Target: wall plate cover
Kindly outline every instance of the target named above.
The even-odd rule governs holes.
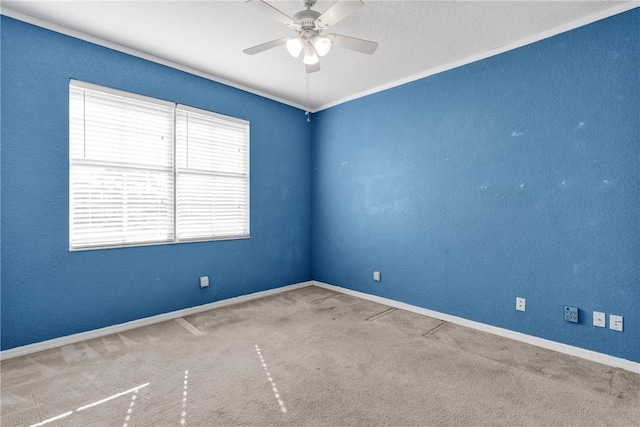
[[[622,316],[614,315],[610,315],[609,322],[609,327],[610,329],[622,332],[623,330],[623,318]]]
[[[564,320],[568,322],[577,323],[578,323],[578,308],[574,307],[566,306],[564,308]]]
[[[525,312],[524,311],[526,310],[526,299],[521,297],[516,297],[516,310]]]
[[[595,326],[604,328],[606,325],[606,316],[604,312],[600,312],[594,311],[593,314],[593,325]]]
[[[207,276],[203,276],[201,277],[200,278],[200,287],[203,288],[209,286],[209,277]]]
[[[381,280],[381,275],[380,271],[374,271],[373,274],[373,280],[376,281],[380,282]]]

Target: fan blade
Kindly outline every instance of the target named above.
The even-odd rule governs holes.
[[[286,43],[291,37],[286,37],[279,39],[275,40],[242,50],[245,54],[252,55],[277,47]]]
[[[296,22],[291,18],[279,10],[267,3],[261,0],[248,0],[247,4],[265,15],[267,15],[279,22],[291,28],[296,28]]]
[[[332,6],[316,19],[316,23],[320,28],[325,29],[335,24],[348,16],[364,5],[363,0],[351,1],[341,1],[337,0]]]
[[[306,73],[313,73],[319,71],[320,71],[320,66],[319,61],[318,63],[311,65],[305,65],[306,67]]]
[[[325,37],[330,39],[335,46],[352,50],[366,54],[370,55],[374,53],[378,47],[378,43],[366,40],[335,34],[329,34],[325,36]]]

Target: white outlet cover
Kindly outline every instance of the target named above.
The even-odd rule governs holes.
[[[526,310],[526,300],[525,298],[517,297],[516,300],[516,310],[525,312],[524,311]]]
[[[593,325],[599,327],[603,327],[603,329],[606,325],[605,323],[606,321],[606,315],[604,312],[600,312],[594,311],[593,314]]]
[[[609,328],[613,330],[619,331],[623,331],[623,318],[622,316],[614,315],[610,315],[609,322]]]
[[[374,271],[373,274],[373,280],[376,281],[381,281],[381,273],[378,271]]]
[[[201,277],[200,278],[200,287],[203,288],[209,286],[209,277],[207,276],[203,276]]]

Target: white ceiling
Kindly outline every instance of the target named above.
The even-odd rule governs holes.
[[[330,32],[379,42],[378,50],[371,56],[335,47],[321,61],[322,71],[309,75],[309,100],[305,99],[307,78],[301,58],[292,58],[283,46],[252,56],[243,53],[242,49],[296,33],[282,24],[263,15],[240,1],[1,1],[3,14],[140,56],[276,99],[285,103],[314,111],[517,47],[639,6],[638,0],[626,1],[368,1],[356,12],[330,28]],[[301,1],[271,1],[271,4],[290,16],[303,9]],[[334,2],[328,0],[319,0],[314,9],[323,12]]]

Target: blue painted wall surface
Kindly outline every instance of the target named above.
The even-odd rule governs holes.
[[[311,130],[300,110],[163,66],[20,22],[3,16],[1,49],[2,141],[1,296],[2,350],[232,297],[303,281],[310,280]],[[248,120],[251,124],[251,239],[76,252],[68,251],[68,84],[70,78],[77,79],[176,102]],[[209,274],[213,285],[203,290],[199,289],[198,278]]]
[[[317,113],[314,135],[312,266],[314,279],[540,337],[640,362],[640,10],[636,9],[546,40]],[[593,309],[624,316],[624,333],[591,326]],[[579,325],[563,322],[563,305],[579,306],[581,318]],[[515,312],[515,296],[527,298],[527,312]],[[374,269],[382,271],[382,283],[371,280]]]

